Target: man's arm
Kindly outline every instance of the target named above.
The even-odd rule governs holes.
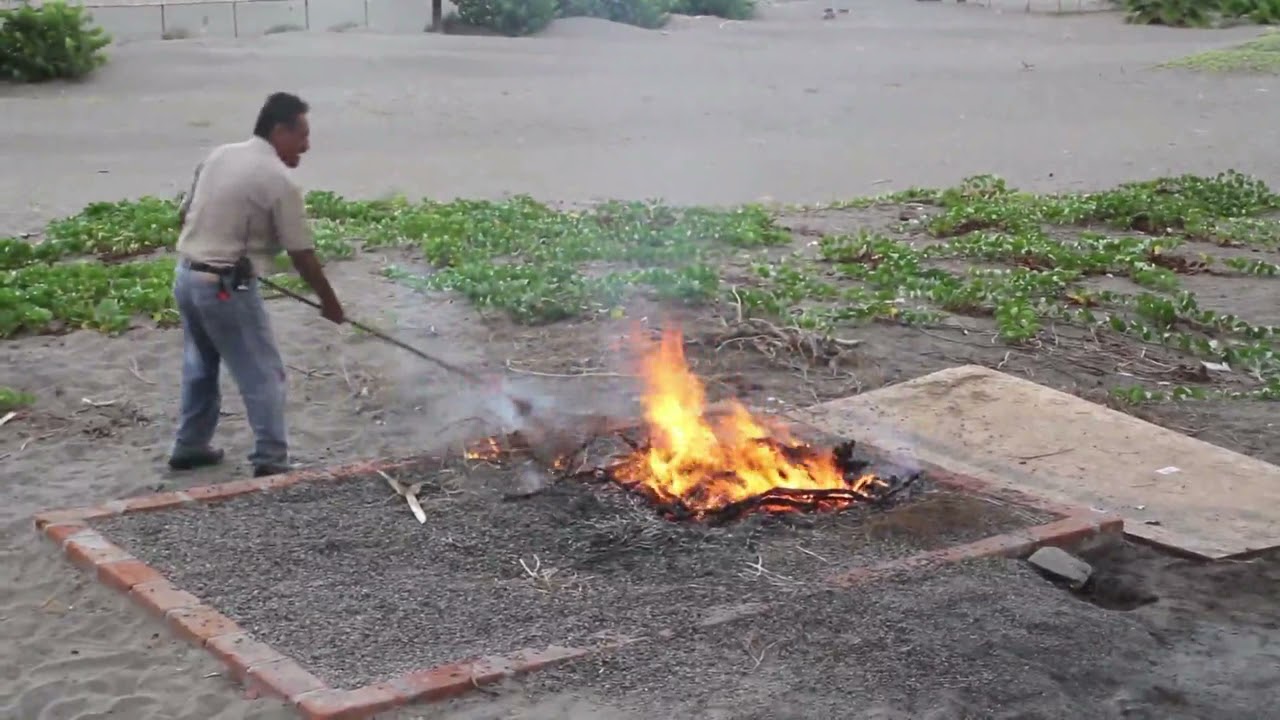
[[[289,186],[273,206],[273,220],[280,246],[287,252],[295,269],[316,294],[322,307],[322,316],[340,325],[344,320],[343,310],[331,286],[315,253],[313,240],[305,215],[305,203],[301,193],[295,186]]]
[[[295,269],[314,291],[319,299],[322,308],[321,312],[322,316],[331,321],[340,324],[345,320],[343,310],[323,270],[314,250],[287,251]]]
[[[192,181],[189,190],[184,196],[179,207],[179,225],[180,229],[184,227],[186,218],[188,214],[203,165],[203,161],[196,166],[194,171]]]

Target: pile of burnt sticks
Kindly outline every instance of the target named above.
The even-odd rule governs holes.
[[[842,441],[829,449],[802,443],[785,443],[770,439],[757,441],[770,444],[785,458],[798,466],[827,452],[846,481],[845,487],[818,490],[778,487],[750,497],[720,503],[704,493],[714,493],[716,476],[712,475],[691,494],[676,498],[655,489],[653,485],[634,477],[635,459],[648,453],[650,445],[645,429],[635,426],[620,428],[598,427],[566,451],[547,453],[547,446],[518,433],[488,441],[487,446],[500,449],[491,460],[502,465],[521,463],[524,477],[519,490],[505,495],[508,501],[531,497],[564,482],[610,483],[645,498],[657,513],[673,521],[691,520],[717,526],[759,512],[772,514],[833,511],[853,507],[888,509],[914,497],[925,486],[923,473],[858,453],[855,440]],[[734,470],[725,468],[722,479],[732,482]]]

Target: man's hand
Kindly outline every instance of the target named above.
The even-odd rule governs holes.
[[[335,298],[332,303],[322,303],[321,315],[326,319],[336,324],[342,324],[345,320],[344,311],[340,304]]]
[[[339,325],[346,320],[342,307],[330,285],[313,250],[301,250],[288,253],[293,264],[298,273],[314,291],[321,305],[321,316]]]

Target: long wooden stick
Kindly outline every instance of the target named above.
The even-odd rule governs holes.
[[[485,384],[484,378],[472,371],[429,354],[369,325],[353,319],[347,319],[346,323],[377,338],[413,354],[446,370],[478,384]],[[259,277],[259,282],[280,294],[317,309],[323,309],[318,302],[283,287],[267,278]],[[512,397],[508,393],[508,397],[522,416],[529,414],[531,407],[530,402],[521,398]]]

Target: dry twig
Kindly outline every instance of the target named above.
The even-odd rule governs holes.
[[[744,649],[753,662],[751,670],[754,671],[761,665],[766,658],[769,651],[778,644],[779,640],[766,644],[761,642],[758,634],[752,633],[751,635],[743,639],[742,642]]]
[[[423,483],[419,482],[412,485],[406,485],[393,478],[383,470],[377,470],[378,474],[385,479],[395,493],[405,499],[413,514],[420,524],[425,524],[426,516],[417,496],[422,487]]]
[[[558,373],[534,370],[518,366],[509,358],[505,363],[505,367],[513,373],[539,377],[558,378],[603,377],[621,378],[626,377],[634,377],[634,375],[623,374],[618,372],[593,369],[572,367],[569,373]]]
[[[80,399],[83,404],[93,407],[108,407],[116,404],[117,400],[98,401],[87,397]]]
[[[775,585],[783,587],[796,587],[802,585],[803,582],[780,574],[767,569],[763,565],[762,556],[758,555],[755,563],[747,563],[747,569],[741,573],[743,577],[750,579],[762,578],[770,582]]]
[[[134,377],[145,384],[154,385],[154,381],[148,379],[142,375],[138,366],[136,358],[130,358],[129,365],[129,371]]]

